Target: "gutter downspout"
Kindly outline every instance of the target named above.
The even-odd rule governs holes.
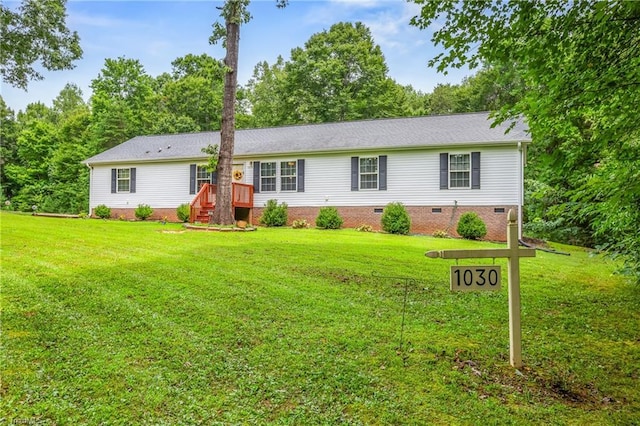
[[[92,209],[92,192],[93,194],[92,188],[94,179],[93,178],[93,173],[94,169],[93,168],[90,164],[86,163],[87,168],[88,167],[90,171],[89,192],[89,203],[88,207],[89,211],[88,212],[88,216],[91,217]]]
[[[524,174],[525,158],[526,146],[523,145],[522,142],[518,142],[519,160],[518,181],[518,238],[522,240],[523,234],[522,230],[523,224],[523,215],[524,193]]]

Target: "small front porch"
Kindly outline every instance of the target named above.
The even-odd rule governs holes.
[[[215,209],[217,186],[216,184],[204,183],[190,204],[190,215],[189,222],[192,223],[198,222],[203,223],[208,223],[210,216]],[[252,217],[254,189],[252,185],[237,183],[232,183],[232,206],[234,210],[234,219],[237,221],[244,221],[252,226]]]

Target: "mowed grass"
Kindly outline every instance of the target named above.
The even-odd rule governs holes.
[[[186,231],[176,224],[47,218],[3,213],[1,218],[2,300],[0,423],[129,425],[134,424],[533,424],[636,424],[640,422],[640,288],[614,273],[618,265],[579,248],[557,247],[572,256],[538,252],[537,257],[521,259],[523,368],[516,372],[509,364],[506,261],[495,260],[504,267],[501,292],[454,294],[448,288],[450,261],[424,257],[429,249],[497,247],[501,245],[417,236],[398,236],[342,230],[338,231],[266,229],[246,233]],[[459,264],[488,263],[492,260],[464,261]]]

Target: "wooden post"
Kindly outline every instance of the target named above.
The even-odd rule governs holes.
[[[521,336],[521,318],[520,285],[519,258],[518,226],[517,213],[513,210],[509,210],[508,215],[507,246],[510,253],[509,257],[508,280],[509,325],[510,341],[510,362],[513,367],[518,368],[522,367]]]
[[[424,254],[431,258],[454,259],[483,258],[508,258],[508,292],[509,314],[510,354],[510,364],[514,367],[519,369],[522,365],[521,330],[520,275],[519,264],[520,257],[535,257],[536,253],[535,249],[528,248],[520,249],[518,238],[519,233],[518,214],[511,208],[508,213],[507,238],[507,249],[487,249],[453,250],[430,251]]]

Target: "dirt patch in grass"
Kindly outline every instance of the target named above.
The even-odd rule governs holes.
[[[484,368],[479,362],[469,359],[464,359],[460,351],[456,351],[455,357],[451,361],[452,369],[462,372],[476,380],[475,390],[481,399],[492,397],[505,401],[514,393],[527,394],[539,403],[546,403],[553,401],[584,410],[600,409],[604,406],[620,402],[609,396],[604,394],[591,383],[583,383],[573,374],[553,374],[549,372],[540,373],[526,366],[518,370],[506,366],[502,369],[490,371]],[[468,391],[472,388],[465,385]]]
[[[359,275],[347,270],[323,268],[293,268],[293,271],[302,275],[315,277],[325,279],[327,279],[341,283],[348,284],[361,284],[371,282],[374,278],[370,276]]]

